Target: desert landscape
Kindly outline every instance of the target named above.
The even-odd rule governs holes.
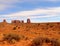
[[[6,20],[3,20],[3,22],[0,22],[0,46],[60,46],[60,22],[54,22],[40,23],[31,23],[31,20],[29,19],[28,18],[26,23],[24,23],[23,19],[22,21],[16,20],[11,21],[11,23],[6,22]]]
[[[60,46],[60,0],[0,0],[0,46]]]

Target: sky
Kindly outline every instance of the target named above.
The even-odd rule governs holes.
[[[24,20],[26,23],[27,18],[30,18],[31,20],[31,22],[37,22],[35,23],[44,22],[60,22],[60,0],[0,0],[0,22],[1,22],[5,19],[8,21],[6,22],[11,22],[11,20]]]

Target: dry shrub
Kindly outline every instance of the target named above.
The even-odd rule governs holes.
[[[16,42],[14,41],[18,42],[20,39],[19,35],[15,34],[11,34],[13,33],[9,34],[5,34],[3,38],[4,41],[8,41],[7,42],[12,44]]]
[[[42,46],[43,40],[41,37],[36,37],[38,38],[33,39],[32,44],[31,46]]]
[[[51,40],[52,46],[60,46],[60,44],[59,40],[53,39]]]
[[[16,30],[16,27],[13,27],[13,30]]]
[[[51,42],[49,38],[44,38],[44,42],[46,43],[50,43]]]
[[[33,39],[31,46],[42,46],[44,42],[45,43],[51,43],[51,46],[60,46],[60,40],[52,39],[40,37],[36,37],[38,38]]]

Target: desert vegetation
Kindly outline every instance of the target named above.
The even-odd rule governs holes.
[[[53,39],[46,38],[40,37],[36,37],[38,38],[34,38],[32,41],[32,42],[31,46],[43,46],[43,43],[45,43],[49,46],[60,46],[60,41],[59,43],[60,40],[58,39],[59,40]],[[47,44],[50,43],[49,45]]]
[[[13,21],[11,23],[7,23],[4,19],[4,21],[0,23],[0,46],[60,46],[60,22],[55,22],[51,23],[53,22],[49,23],[31,23],[30,19],[26,20],[29,22],[25,23],[18,20],[17,22],[17,20]],[[7,44],[6,45],[6,43],[7,43]]]
[[[9,34],[3,34],[2,40],[0,40],[0,42],[4,42],[5,41],[10,44],[12,44],[16,42],[20,41],[20,36],[16,34],[11,33]]]

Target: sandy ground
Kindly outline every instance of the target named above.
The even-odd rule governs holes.
[[[21,24],[23,23],[16,24],[12,23],[14,24],[10,23],[0,23],[0,35],[0,39],[3,39],[1,37],[4,37],[2,35],[4,34],[15,33],[19,35],[21,35],[27,37],[29,39],[25,40],[24,38],[18,42],[17,42],[14,44],[9,44],[5,42],[5,44],[1,43],[0,46],[30,46],[31,42],[35,37],[40,37],[38,36],[42,37],[55,38],[56,39],[60,38],[60,23],[58,22],[56,23],[25,23]],[[48,44],[44,43],[43,46],[48,46]],[[17,29],[14,29],[15,28]]]

